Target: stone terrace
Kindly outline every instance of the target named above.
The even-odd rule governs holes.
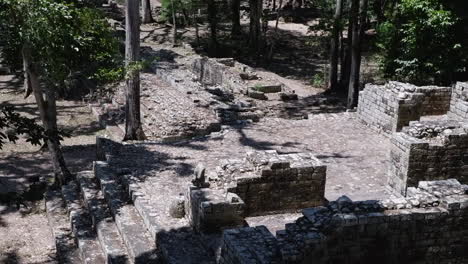
[[[213,170],[221,160],[244,157],[247,151],[274,149],[281,153],[311,152],[327,166],[326,199],[333,200],[345,194],[355,200],[383,199],[392,196],[392,192],[388,189],[386,179],[389,139],[373,132],[358,121],[354,113],[344,113],[340,114],[316,115],[307,120],[266,119],[257,123],[248,124],[241,126],[223,127],[222,131],[203,138],[177,143],[168,144],[156,143],[124,144],[112,155],[111,164],[123,175],[127,175],[138,185],[138,189],[157,211],[156,221],[168,229],[181,227],[187,224],[185,220],[171,218],[168,213],[170,202],[183,194],[196,165],[200,162],[204,163],[208,171]]]

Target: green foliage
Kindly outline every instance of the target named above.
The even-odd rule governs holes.
[[[94,9],[86,7],[77,7],[72,3],[50,0],[0,0],[0,24],[4,25],[7,42],[11,44],[6,52],[8,58],[21,58],[20,51],[24,44],[28,44],[33,52],[33,58],[41,72],[41,76],[44,82],[48,84],[49,88],[61,86],[69,76],[78,71],[89,77],[109,77],[105,74],[106,69],[112,73],[114,68],[122,67],[122,59],[118,57],[118,48],[116,40],[113,38],[111,29],[101,13]],[[114,79],[116,74],[110,74]],[[97,72],[101,73],[97,75],[93,75]]]
[[[461,32],[457,32],[459,20],[452,12],[444,7],[439,0],[402,0],[397,9],[397,13],[393,19],[380,25],[379,30],[379,47],[382,52],[381,66],[385,77],[420,84],[448,84],[454,80],[454,74],[463,70],[467,61],[466,47],[462,46]]]
[[[83,1],[61,0],[0,0],[0,31],[3,39],[7,44],[4,51],[7,63],[19,70],[21,63],[21,51],[27,46],[31,52],[32,59],[39,73],[40,79],[46,89],[55,92],[64,87],[68,80],[74,76],[84,76],[100,82],[107,81],[114,81],[123,77],[123,61],[118,52],[117,42],[114,38],[110,27],[100,12],[85,6]],[[27,141],[33,144],[40,144],[47,141],[47,134],[56,137],[60,140],[68,134],[63,131],[56,131],[57,135],[45,131],[32,120],[25,118],[14,112],[12,108],[2,107],[0,118],[0,148],[5,140],[16,141],[19,135],[27,135]],[[79,1],[79,5],[74,4]]]
[[[310,82],[310,84],[314,87],[320,88],[321,87],[325,87],[325,74],[323,72],[319,72],[314,75],[313,76]]]
[[[167,21],[172,24],[173,20],[172,16],[174,8],[174,10],[176,14],[176,23],[181,23],[178,18],[177,14],[178,14],[182,13],[185,18],[185,19],[189,19],[186,16],[192,13],[195,9],[199,7],[201,1],[197,0],[161,0],[161,18],[166,21]],[[183,21],[186,22],[190,22],[188,21]]]
[[[34,145],[40,145],[44,142],[45,136],[44,130],[41,126],[37,125],[34,119],[27,118],[15,112],[12,106],[0,106],[0,149],[2,148],[6,140],[14,143],[18,140],[18,136],[22,135],[26,136],[26,141]]]

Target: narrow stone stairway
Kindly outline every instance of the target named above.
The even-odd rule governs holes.
[[[55,234],[59,259],[64,259],[63,263],[101,264],[99,263],[118,264],[160,263],[156,251],[155,241],[146,228],[141,217],[122,188],[116,184],[109,174],[96,178],[94,171],[84,171],[78,173],[75,180],[62,187],[61,191],[50,191],[47,205],[48,211],[55,212],[56,218],[50,217],[48,222],[52,225],[52,230],[60,230],[65,235]],[[67,225],[62,222],[60,227],[56,224],[60,222],[60,215],[68,215],[70,234],[67,233]],[[59,255],[72,251],[74,246],[78,249],[78,256],[68,257]],[[69,247],[68,251],[59,249]],[[70,237],[74,237],[74,241]],[[52,232],[59,233],[59,231]]]

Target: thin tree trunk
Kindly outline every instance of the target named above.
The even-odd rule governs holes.
[[[194,17],[194,21],[193,21],[195,29],[195,34],[196,38],[197,46],[200,46],[200,38],[199,34],[198,17],[198,10],[196,10],[193,15]]]
[[[302,0],[293,0],[293,9],[297,9],[302,8],[303,2]]]
[[[344,52],[344,60],[342,60],[341,73],[340,81],[340,85],[344,90],[348,89],[350,77],[351,59],[352,34],[353,21],[355,18],[351,13],[351,7],[350,5],[350,10],[348,20],[348,24],[347,39],[346,44],[344,43],[342,45],[346,47],[343,52]],[[352,0],[350,2],[350,4],[352,5]]]
[[[128,71],[126,83],[126,105],[125,109],[126,123],[124,140],[143,140],[145,137],[142,127],[140,113],[140,75],[139,70],[135,68],[140,59],[140,41],[139,18],[139,0],[127,0],[126,9],[126,33],[125,54],[126,64]]]
[[[231,35],[233,36],[237,36],[241,34],[240,15],[240,0],[231,0],[231,4],[232,20],[232,26]]]
[[[342,30],[341,26],[342,8],[342,4],[343,4],[342,0],[336,0],[336,8],[334,18],[334,22],[332,34],[330,56],[330,60],[329,83],[329,89],[333,91],[339,91],[338,78],[338,70],[339,48],[339,41],[340,31]]]
[[[279,5],[278,12],[277,10],[277,15],[276,19],[275,24],[274,38],[271,44],[269,52],[267,57],[268,61],[271,61],[273,57],[274,46],[278,40],[278,29],[280,14],[282,6],[283,0],[280,0]]]
[[[151,23],[154,21],[151,13],[151,9],[150,0],[142,0],[142,23]]]
[[[24,44],[22,52],[25,74],[33,94],[34,94],[39,111],[42,123],[47,137],[46,141],[52,160],[55,178],[54,184],[57,186],[61,186],[70,180],[72,176],[66,165],[60,144],[57,126],[56,99],[55,91],[48,89],[43,92],[41,88],[37,69],[32,60],[30,45]]]
[[[341,78],[343,75],[342,73],[344,69],[345,51],[345,46],[344,41],[343,30],[341,30],[339,36],[339,62],[340,66],[339,73],[340,78],[338,82],[339,87],[340,85],[340,90],[342,90],[342,82]]]
[[[249,0],[250,8],[250,26],[249,41],[249,45],[252,51],[254,52],[258,52],[261,46],[262,37],[261,34],[261,29],[262,7],[262,0]]]
[[[183,25],[187,26],[188,24],[189,26],[190,21],[189,17],[187,13],[187,10],[184,8],[182,8],[181,12],[182,12],[184,23]]]
[[[217,11],[216,4],[214,0],[208,0],[208,20],[210,28],[210,39],[209,52],[212,56],[216,56],[218,52],[217,31]]]
[[[276,11],[276,0],[273,0],[273,5],[272,10],[275,11]]]
[[[173,29],[172,40],[173,46],[176,46],[177,44],[177,25],[176,14],[174,2],[176,0],[171,0],[172,17],[173,23]]]
[[[351,65],[350,80],[348,90],[348,101],[347,105],[348,109],[352,109],[357,105],[359,90],[360,73],[361,55],[361,45],[364,29],[364,25],[366,20],[367,6],[367,0],[353,0],[352,14],[355,18],[353,22],[353,37],[352,44]]]

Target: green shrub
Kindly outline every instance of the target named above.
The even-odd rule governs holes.
[[[378,46],[382,52],[381,67],[385,77],[421,85],[426,84],[439,84],[446,85],[454,81],[456,72],[464,71],[468,55],[462,41],[464,35],[458,31],[460,19],[452,12],[444,7],[439,0],[402,0],[398,6],[396,14],[391,20],[380,25]]]

